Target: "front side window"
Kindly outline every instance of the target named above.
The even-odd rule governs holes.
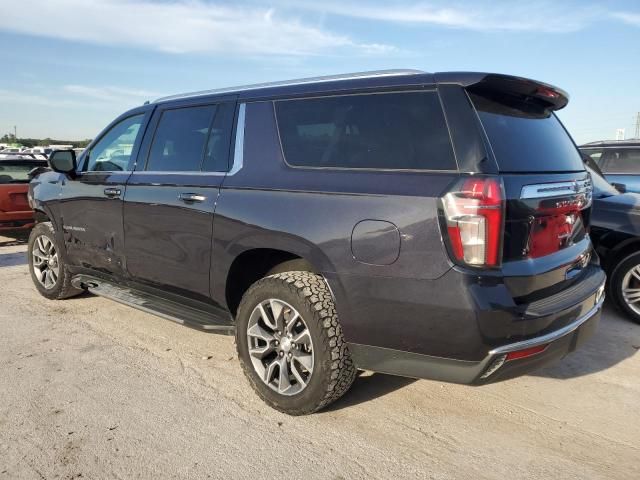
[[[403,92],[325,97],[310,99],[276,101],[275,108],[283,150],[286,162],[293,166],[363,169],[455,170],[456,165],[442,109],[436,92]]]
[[[124,171],[128,170],[130,160],[133,148],[140,132],[140,128],[143,122],[144,115],[140,114],[124,119],[109,130],[89,151],[84,163],[83,171],[100,171],[105,172]]]
[[[179,108],[164,111],[161,116],[152,143],[146,168],[149,171],[199,171],[204,157],[210,128],[216,109],[215,105]]]

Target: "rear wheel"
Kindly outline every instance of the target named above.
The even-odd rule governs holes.
[[[640,252],[629,255],[621,260],[615,267],[611,275],[610,282],[610,294],[617,306],[632,320],[637,323],[640,323]]]
[[[30,233],[28,245],[28,257],[30,273],[34,284],[39,293],[48,299],[62,299],[77,295],[83,291],[72,286],[70,274],[58,244],[52,224],[48,222],[43,222],[36,225]]]
[[[238,352],[243,369],[252,387],[265,402],[274,408],[290,415],[308,414],[325,407],[342,396],[350,387],[356,375],[356,371],[345,343],[331,294],[323,278],[313,273],[297,271],[275,274],[259,280],[244,295],[237,314],[236,341]]]

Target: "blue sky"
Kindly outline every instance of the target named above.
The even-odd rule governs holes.
[[[393,68],[415,68],[428,71],[467,70],[498,72],[530,77],[560,86],[569,92],[572,100],[560,116],[578,143],[614,137],[616,128],[625,128],[627,139],[634,134],[634,117],[640,109],[640,4],[637,0],[609,2],[527,0],[497,1],[343,0],[275,0],[270,2],[194,0],[0,0],[2,19],[0,23],[0,135],[18,129],[18,135],[67,139],[92,138],[117,114],[148,99],[167,94],[218,87],[336,73]]]

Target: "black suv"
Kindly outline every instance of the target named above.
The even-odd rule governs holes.
[[[235,333],[239,358],[253,389],[272,407],[293,415],[318,411],[345,393],[359,368],[406,376],[478,384],[516,376],[565,355],[590,335],[599,317],[605,280],[587,234],[591,204],[591,182],[575,145],[553,112],[567,105],[567,94],[552,86],[530,80],[497,74],[385,71],[234,88],[167,97],[124,113],[105,129],[76,161],[74,151],[56,151],[49,161],[54,171],[38,175],[31,184],[30,200],[39,220],[29,241],[30,268],[36,288],[47,298],[61,299],[86,290],[208,332]]]

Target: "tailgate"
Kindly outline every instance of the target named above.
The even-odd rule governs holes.
[[[10,212],[27,211],[31,210],[29,206],[27,196],[28,188],[28,184],[6,184],[4,185],[0,184],[0,211],[5,212]]]
[[[480,92],[471,90],[469,94],[485,133],[504,185],[505,201],[504,235],[502,249],[502,272],[505,282],[517,303],[529,303],[564,290],[582,279],[592,259],[592,249],[588,234],[592,196],[592,184],[576,146],[547,103],[525,96],[508,93],[484,90]]]

